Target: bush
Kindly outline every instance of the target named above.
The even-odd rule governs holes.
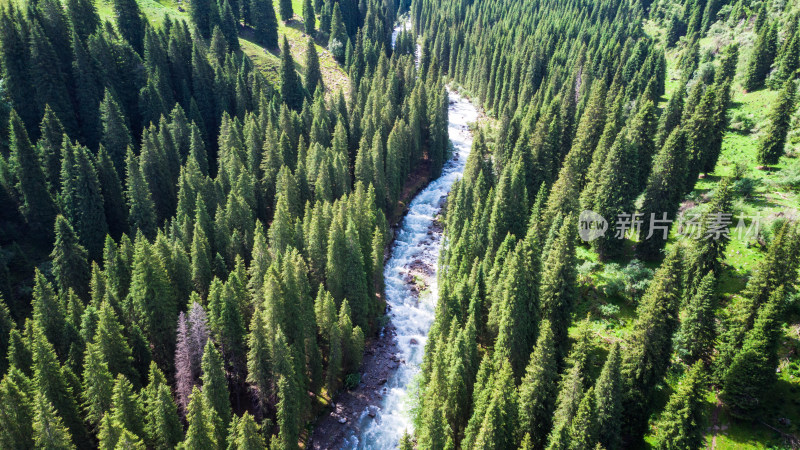
[[[637,302],[648,286],[653,275],[653,271],[643,265],[641,261],[635,259],[623,268],[618,264],[614,263],[610,263],[605,266],[603,274],[604,282],[601,288],[604,294],[608,297],[619,296],[633,303]]]
[[[598,310],[601,315],[606,318],[611,318],[616,316],[620,313],[620,309],[617,305],[611,304],[604,304],[598,306]]]
[[[736,111],[732,116],[730,124],[730,128],[741,134],[750,134],[752,130],[755,125],[755,122],[751,115],[748,115],[740,111]]]
[[[760,183],[759,181],[754,179],[745,177],[738,180],[734,182],[732,188],[735,193],[742,197],[750,197]]]
[[[345,386],[348,390],[352,390],[356,388],[360,383],[361,375],[360,373],[351,373],[345,377]]]

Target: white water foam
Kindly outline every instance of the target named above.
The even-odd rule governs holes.
[[[433,181],[411,201],[408,213],[403,220],[391,250],[391,256],[385,265],[384,274],[386,300],[391,310],[388,315],[395,328],[399,360],[404,361],[387,381],[382,402],[374,418],[370,417],[366,409],[359,418],[360,435],[352,437],[345,448],[360,449],[386,449],[395,448],[405,432],[413,432],[410,389],[419,372],[428,333],[433,322],[438,293],[436,274],[438,257],[441,246],[441,231],[434,229],[433,223],[451,189],[454,182],[462,176],[473,138],[468,126],[478,119],[478,111],[467,99],[450,90],[448,112],[449,116],[448,131],[453,148],[451,158],[446,162],[441,176]],[[416,269],[413,276],[421,276],[428,288],[416,298],[408,282],[409,273],[411,266],[419,266],[420,262],[429,268],[428,275]],[[397,33],[406,26],[405,22],[394,29],[392,37],[393,45]]]

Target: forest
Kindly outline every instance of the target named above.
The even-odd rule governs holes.
[[[482,110],[462,179],[455,183],[440,218],[444,244],[438,258],[438,301],[413,392],[413,426],[396,445],[402,449],[793,448],[800,445],[800,215],[800,93],[800,2],[786,0],[24,0],[0,1],[0,449],[286,449],[311,448],[313,428],[342,392],[356,390],[366,369],[361,362],[388,324],[383,271],[397,228],[416,192],[441,175],[453,152],[448,132],[450,92],[459,91]],[[608,220],[606,234],[584,238],[586,211]],[[408,21],[412,27],[393,36],[395,25]]]

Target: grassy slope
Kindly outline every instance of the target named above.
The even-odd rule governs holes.
[[[738,195],[733,202],[734,227],[741,213],[745,216],[747,225],[756,213],[761,217],[762,230],[769,228],[776,218],[786,216],[799,217],[800,198],[797,188],[800,177],[800,160],[796,146],[791,157],[783,157],[773,171],[758,170],[756,162],[757,145],[771,105],[777,97],[778,91],[767,89],[754,92],[745,92],[738,77],[734,85],[729,117],[748,119],[753,125],[749,132],[741,132],[731,127],[724,136],[722,152],[714,172],[697,183],[694,191],[687,196],[685,206],[695,203],[701,208],[722,177],[737,176],[753,180],[755,186],[748,196]],[[784,448],[781,432],[800,436],[800,356],[800,318],[792,316],[784,328],[779,379],[766,401],[765,423],[751,423],[734,420],[723,407],[717,407],[716,393],[710,392],[706,398],[707,408],[707,447],[721,449],[762,448]],[[576,320],[589,316],[596,341],[594,365],[589,368],[592,376],[597,376],[611,343],[622,340],[630,333],[635,317],[636,303],[619,295],[605,295],[605,289],[611,276],[603,270],[610,265],[599,263],[596,253],[587,246],[579,246],[576,251],[580,264],[595,265],[590,272],[579,275],[581,299],[576,308]],[[728,303],[739,300],[735,294],[741,291],[765,254],[764,244],[753,239],[740,240],[734,234],[726,249],[724,262],[725,268],[720,280],[720,313]],[[726,34],[701,40],[704,49],[715,51],[723,47],[734,38],[741,44],[738,74],[744,73],[755,39],[749,25]],[[681,49],[671,49],[667,54],[666,93],[659,106],[663,107],[677,88],[681,77],[676,65]],[[666,376],[666,383],[657,393],[655,410],[662,410],[681,375],[678,363]],[[649,21],[644,28],[647,33],[663,40],[664,29]],[[633,259],[632,245],[628,245],[626,255],[612,262],[624,267]],[[484,124],[490,141],[494,141],[498,124],[492,119]],[[604,316],[599,310],[604,304],[619,307],[615,313]],[[794,190],[784,183],[790,176],[794,177]],[[577,326],[570,327],[570,338],[577,338]],[[669,245],[681,239],[673,230]],[[788,418],[791,425],[781,425],[778,418]],[[653,436],[646,436],[646,445],[653,446]],[[645,263],[646,268],[655,269],[659,263]]]
[[[239,42],[242,50],[276,87],[279,81],[280,57],[279,52],[275,49],[266,49],[253,41],[252,29],[241,29]],[[302,0],[292,0],[295,13],[294,19],[286,23],[279,20],[279,43],[285,35],[289,42],[298,73],[302,76],[305,66],[305,57],[308,36],[303,31],[303,20],[301,16],[302,6]],[[188,1],[168,0],[137,0],[138,5],[151,23],[157,25],[162,24],[165,14],[176,20],[189,20],[188,9],[189,5]],[[321,41],[316,39],[316,46],[323,78],[328,93],[337,93],[341,88],[346,94],[349,90],[349,82],[346,74],[325,48],[319,45]],[[96,0],[96,5],[102,20],[114,21],[114,14],[111,0]],[[9,2],[24,4],[26,0],[0,0],[0,5]]]
[[[728,116],[734,118],[732,125],[744,118],[754,125],[747,133],[731,128],[724,136],[722,153],[713,174],[699,181],[687,199],[701,204],[706,194],[714,192],[720,179],[738,174],[740,178],[752,180],[755,187],[748,196],[739,195],[734,201],[733,208],[736,215],[761,216],[762,228],[769,228],[776,218],[786,215],[798,217],[799,193],[787,187],[783,182],[789,172],[799,170],[800,162],[797,157],[783,157],[774,171],[758,170],[756,160],[757,145],[771,105],[777,97],[777,91],[767,89],[747,93],[737,79],[733,87],[732,105]],[[709,430],[706,445],[721,449],[766,448],[784,445],[779,431],[796,435],[800,434],[800,372],[798,368],[797,349],[800,349],[800,324],[797,317],[792,317],[784,326],[785,334],[781,351],[781,371],[778,381],[766,402],[769,406],[764,414],[766,423],[752,423],[739,421],[730,417],[725,408],[718,407],[715,393],[709,393],[707,399]],[[753,240],[743,240],[733,237],[725,252],[725,271],[720,280],[720,294],[723,305],[738,300],[737,294],[764,256],[763,246]],[[742,74],[750,56],[754,39],[751,30],[746,25],[735,34],[742,47],[737,74]],[[674,89],[680,76],[675,67],[679,51],[671,50],[668,54],[668,71],[667,96]],[[701,40],[704,49],[714,50],[723,47],[734,34],[730,32]],[[791,425],[783,425],[778,422],[778,418],[789,418]],[[669,384],[678,380],[677,373],[668,377]],[[664,32],[653,27],[654,34]]]

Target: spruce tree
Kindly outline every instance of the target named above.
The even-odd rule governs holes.
[[[655,425],[656,448],[663,449],[673,449],[702,448],[705,440],[702,416],[705,408],[704,399],[706,389],[704,367],[702,362],[696,362],[681,381],[676,391],[671,395],[667,405]]]
[[[333,13],[330,28],[328,45],[328,49],[336,60],[343,64],[344,61],[346,44],[348,41],[347,31],[343,22],[339,2],[332,2],[333,6]]]
[[[73,228],[65,218],[59,215],[56,220],[55,227],[56,238],[53,250],[50,256],[53,262],[53,272],[56,282],[60,291],[65,293],[71,289],[82,298],[88,298],[90,275],[86,249],[79,242]]]
[[[621,402],[622,398],[622,382],[620,372],[621,357],[619,344],[614,343],[595,385],[595,400],[597,439],[604,449],[613,450],[621,448],[621,428],[623,411]]]
[[[86,349],[86,354],[84,358],[84,373],[83,390],[82,394],[84,401],[84,407],[88,421],[96,426],[98,426],[103,416],[111,407],[114,382],[113,377],[108,368],[97,345],[90,343]]]
[[[133,48],[138,54],[143,55],[144,47],[144,38],[146,22],[143,19],[142,14],[137,3],[133,0],[115,0],[112,2],[117,21],[117,25],[119,32],[122,36]]]
[[[279,10],[280,16],[282,21],[288,21],[292,19],[294,15],[293,7],[291,0],[279,0]]]
[[[19,369],[12,366],[0,381],[0,419],[4,426],[0,428],[0,444],[5,448],[33,448],[33,423],[36,412],[34,403],[36,392],[29,378]]]
[[[190,3],[189,14],[190,18],[203,38],[208,39],[211,35],[212,28],[211,19],[212,16],[211,9],[216,7],[216,0],[194,0]]]
[[[571,317],[577,296],[576,275],[575,269],[574,224],[569,215],[560,227],[554,242],[547,253],[543,255],[540,293],[541,317],[548,320],[552,326],[558,361],[562,359],[566,352],[567,338],[567,330],[571,322]]]
[[[784,148],[787,134],[790,128],[791,119],[795,104],[794,98],[797,87],[793,80],[791,79],[785,82],[777,100],[773,105],[768,117],[768,122],[764,134],[759,143],[757,151],[757,159],[760,164],[769,165],[777,164],[784,152]]]
[[[149,238],[155,237],[157,223],[155,205],[149,188],[139,164],[139,158],[135,156],[129,147],[126,159],[127,174],[126,191],[126,198],[129,208],[128,218],[130,225],[131,231],[139,231]]]
[[[15,186],[20,200],[20,210],[28,223],[33,229],[45,236],[52,236],[52,226],[56,213],[56,206],[48,191],[44,171],[31,143],[20,116],[12,109],[9,120],[9,128],[10,168],[16,182]]]
[[[713,272],[709,272],[700,282],[698,287],[686,306],[679,328],[674,337],[673,345],[677,354],[687,364],[692,364],[699,360],[707,361],[712,351],[715,337],[714,290],[716,280]]]
[[[60,122],[49,106],[46,106],[40,127],[40,137],[36,145],[36,149],[51,193],[55,196],[60,192],[60,177],[62,144],[64,141],[64,129]]]
[[[144,436],[144,430],[145,420],[143,406],[138,394],[134,392],[133,386],[127,378],[120,374],[116,378],[113,390],[111,416],[113,421],[123,426],[124,428],[138,437]]]
[[[215,411],[207,403],[203,395],[197,386],[195,386],[190,397],[190,402],[187,415],[188,428],[186,432],[186,437],[183,443],[184,448],[189,448],[201,450],[214,450],[218,449],[214,428]]]
[[[108,153],[121,180],[123,178],[126,165],[125,160],[128,147],[132,145],[132,138],[124,115],[122,109],[109,90],[106,89],[104,97],[100,106],[101,118],[103,126],[103,135],[100,141]]]
[[[259,432],[260,427],[251,414],[246,412],[239,418],[235,416],[231,426],[231,431],[228,438],[228,448],[232,450],[265,450],[267,447],[264,439]]]
[[[161,260],[144,237],[140,234],[136,239],[135,252],[133,256],[131,281],[129,294],[126,300],[133,312],[133,316],[140,325],[144,334],[151,343],[159,343],[154,348],[154,359],[162,366],[166,367],[172,360],[174,353],[174,336],[175,318],[177,314],[177,307],[168,275]]]
[[[100,307],[94,340],[112,376],[120,374],[124,375],[134,381],[138,381],[132,366],[133,360],[131,348],[123,335],[123,326],[116,317],[116,313],[111,305],[109,301],[104,301]]]
[[[313,39],[309,38],[307,47],[304,77],[304,85],[306,90],[311,97],[314,97],[315,93],[318,88],[324,90],[322,75],[320,69],[320,64],[319,59]]]
[[[731,409],[731,413],[737,417],[745,419],[752,419],[754,414],[760,410],[766,393],[776,380],[776,368],[778,360],[777,349],[780,342],[781,329],[780,316],[782,310],[786,292],[784,286],[779,286],[770,296],[769,301],[760,308],[753,327],[748,333],[741,348],[732,361],[725,374],[723,381],[722,398]]]
[[[302,10],[302,14],[304,22],[304,27],[306,34],[312,35],[315,31],[316,25],[316,19],[313,6],[311,0],[304,0]]]
[[[743,83],[743,87],[749,91],[757,90],[763,86],[777,53],[778,25],[779,24],[775,23],[770,26],[763,26],[759,32],[751,57]]]
[[[546,448],[549,450],[567,449],[570,443],[569,437],[570,425],[573,421],[578,410],[584,395],[583,377],[581,364],[575,364],[565,373],[560,385],[555,410],[552,418],[553,426],[549,435]]]
[[[280,88],[282,101],[289,107],[297,112],[301,109],[304,97],[302,84],[296,71],[287,38],[285,36],[281,50]]]
[[[56,343],[55,347],[57,355],[64,361],[66,358],[70,343],[67,329],[68,325],[66,318],[66,312],[55,293],[51,284],[41,272],[36,268],[34,276],[34,283],[32,304],[33,310],[33,318],[38,328],[42,330],[48,341]]]
[[[64,425],[61,417],[59,416],[52,403],[48,401],[44,394],[37,395],[36,406],[37,413],[33,423],[33,436],[36,448],[68,449],[72,449],[76,448],[70,439],[70,433]]]
[[[183,438],[183,431],[171,391],[162,372],[157,367],[155,363],[151,362],[149,373],[149,383],[143,391],[144,395],[145,419],[145,428],[148,445],[157,448],[171,448],[178,444]]]
[[[86,248],[89,258],[93,260],[101,259],[103,242],[108,230],[105,214],[105,210],[101,187],[91,156],[87,148],[81,146],[75,148],[75,176],[74,183],[76,198],[75,208],[78,213],[74,224],[81,244]]]
[[[98,152],[94,163],[97,171],[97,176],[101,189],[103,200],[105,219],[108,226],[109,233],[112,237],[117,239],[128,230],[127,206],[124,199],[124,193],[118,172],[110,156],[102,145]]]
[[[672,352],[672,336],[678,323],[677,316],[683,287],[682,248],[676,244],[654,275],[653,280],[637,307],[637,317],[623,360],[621,372],[625,383],[624,390],[623,407],[626,412],[623,431],[631,441],[640,439],[649,413],[654,387],[659,383],[666,372]]]
[[[644,259],[656,259],[666,244],[669,231],[669,222],[660,225],[666,227],[666,231],[650,227],[656,224],[652,220],[663,220],[666,213],[666,220],[671,220],[677,210],[680,199],[684,191],[685,169],[686,160],[684,146],[685,138],[682,128],[676,128],[667,139],[662,148],[656,156],[653,163],[653,170],[648,179],[644,194],[644,200],[640,211],[643,215],[643,224],[641,236],[641,240],[636,247],[637,255]]]
[[[277,31],[278,25],[272,0],[250,0],[251,4],[250,8],[252,17],[253,24],[255,28],[256,38],[263,46],[274,49],[278,47],[278,33]]]
[[[227,437],[228,426],[231,419],[231,409],[227,383],[221,355],[216,349],[211,340],[208,340],[205,347],[202,364],[202,392],[208,406],[214,410],[215,416],[220,420],[219,424],[214,424],[216,437],[218,442],[223,442]]]
[[[543,447],[546,442],[549,431],[557,393],[557,382],[558,378],[557,363],[555,357],[555,344],[553,340],[553,335],[549,321],[543,319],[539,325],[539,336],[524,376],[519,387],[519,433],[527,436],[532,447]]]
[[[34,387],[42,398],[38,400],[40,408],[40,415],[44,404],[51,404],[57,414],[63,421],[74,443],[82,448],[88,448],[88,433],[79,414],[72,387],[68,382],[68,369],[59,365],[53,347],[38,327],[34,327],[32,339],[34,378]]]

